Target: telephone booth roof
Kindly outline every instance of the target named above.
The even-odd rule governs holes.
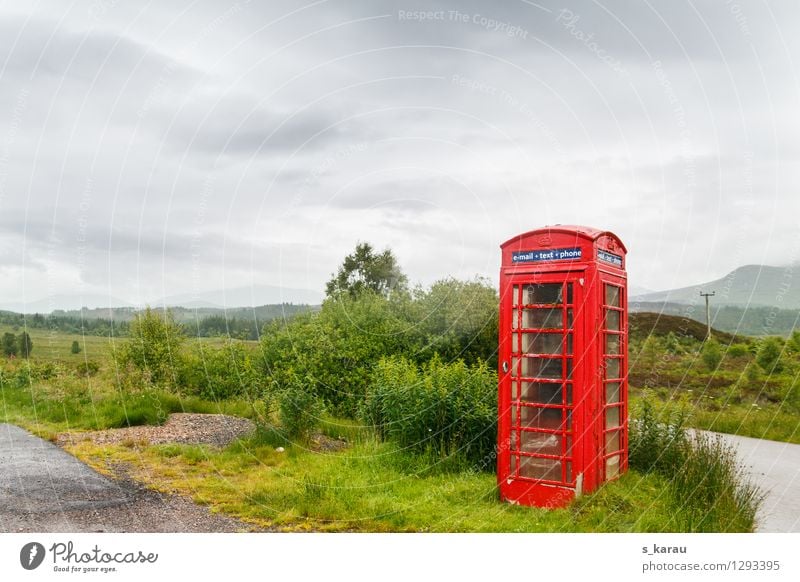
[[[499,245],[504,249],[516,243],[522,243],[528,240],[545,235],[561,234],[568,235],[573,235],[577,238],[582,238],[589,241],[594,242],[604,236],[609,237],[615,241],[617,245],[623,253],[627,253],[627,249],[618,236],[612,232],[581,225],[558,225],[548,226],[523,233],[516,236]]]
[[[529,269],[533,267],[546,270],[556,269],[571,264],[573,269],[581,265],[597,264],[605,268],[614,268],[624,271],[627,251],[620,239],[612,232],[585,226],[569,225],[553,225],[534,230],[515,236],[501,245],[502,255],[502,265],[504,269]]]

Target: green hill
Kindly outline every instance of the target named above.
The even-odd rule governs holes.
[[[666,337],[670,332],[679,337],[688,337],[700,341],[705,338],[707,330],[706,325],[693,319],[679,316],[647,312],[629,313],[629,328],[631,341],[642,341],[651,335]],[[712,336],[721,343],[726,344],[746,342],[750,339],[746,337],[717,330],[712,328]]]

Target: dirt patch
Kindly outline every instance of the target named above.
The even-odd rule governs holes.
[[[319,452],[337,452],[343,450],[349,446],[349,443],[342,437],[334,439],[320,433],[318,433],[311,437],[309,447],[312,451]]]
[[[203,444],[220,447],[226,446],[235,440],[251,433],[255,428],[254,423],[247,419],[226,415],[214,414],[175,413],[170,415],[166,423],[161,426],[138,426],[126,428],[84,432],[62,433],[57,436],[56,444],[64,446],[87,440],[100,444],[161,444],[170,443],[193,444]]]

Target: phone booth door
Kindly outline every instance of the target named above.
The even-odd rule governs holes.
[[[501,415],[500,432],[508,435],[508,473],[501,486],[501,494],[508,500],[541,505],[561,505],[573,498],[576,485],[577,426],[575,382],[582,366],[583,319],[582,272],[562,272],[558,273],[516,275],[509,278],[503,296],[505,304],[501,323],[506,340],[501,347],[501,361],[508,364],[508,373],[504,373],[500,397]]]

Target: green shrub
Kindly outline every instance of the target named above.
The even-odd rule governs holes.
[[[428,451],[439,457],[460,456],[472,463],[493,457],[496,440],[497,405],[497,375],[482,363],[469,367],[462,361],[443,363],[437,356],[420,368],[414,363],[402,357],[383,358],[376,367],[371,385],[361,411],[362,418],[374,427],[383,439],[396,441],[402,447],[419,453]]]
[[[368,292],[356,298],[344,294],[337,298],[326,300],[319,313],[299,315],[288,322],[273,322],[264,328],[261,345],[265,372],[270,382],[284,387],[292,382],[295,375],[301,375],[313,384],[315,392],[335,414],[352,418],[363,400],[373,367],[383,355],[414,352],[408,332],[413,327],[401,318],[403,297],[393,296],[392,300]]]
[[[181,382],[201,397],[211,400],[229,399],[235,397],[255,397],[259,395],[263,377],[258,370],[243,342],[228,338],[224,346],[217,349],[199,344],[196,354],[185,366],[191,373],[191,377],[183,376]]]
[[[100,370],[100,366],[96,361],[88,360],[80,363],[76,366],[76,372],[81,376],[93,376],[97,374]]]
[[[684,353],[685,349],[681,343],[677,335],[673,331],[669,331],[664,340],[664,347],[666,351],[674,355],[679,355]]]
[[[686,430],[687,417],[683,409],[670,409],[658,415],[651,401],[645,397],[640,403],[629,428],[629,467],[644,472],[656,471],[668,476],[684,461],[688,447],[688,438]]]
[[[784,346],[783,341],[779,338],[771,337],[762,341],[756,356],[756,362],[765,372],[769,374],[782,371],[783,366],[781,357]]]
[[[750,349],[748,345],[741,343],[729,345],[725,356],[732,358],[739,358],[747,356],[750,354]]]
[[[687,532],[709,532],[728,531],[748,532],[753,530],[757,511],[763,500],[763,493],[749,481],[743,468],[737,459],[735,449],[724,442],[719,435],[711,436],[698,432],[693,438],[685,460],[671,477],[671,489],[676,502],[680,505],[680,510],[675,515],[677,530]]]
[[[144,312],[136,315],[130,325],[130,337],[114,355],[120,373],[128,376],[128,384],[137,383],[172,389],[178,389],[180,375],[183,364],[181,347],[185,338],[182,327],[176,322],[171,311],[155,312],[148,307]]]
[[[491,368],[496,368],[496,358],[498,331],[498,293],[486,280],[480,279],[465,281],[449,278],[435,282],[428,291],[417,291],[414,303],[414,319],[422,344],[422,355],[429,359],[435,352],[445,361],[463,360],[469,364],[485,360]]]
[[[789,338],[786,343],[786,346],[789,351],[794,354],[800,353],[800,330],[793,330]]]
[[[289,438],[303,441],[308,439],[314,431],[319,426],[324,409],[313,391],[313,382],[303,381],[299,378],[295,378],[280,391],[278,397],[278,414],[281,427]]]
[[[668,530],[685,532],[748,532],[754,530],[756,513],[763,500],[763,495],[749,480],[736,457],[735,450],[718,437],[711,437],[703,433],[688,434],[686,427],[686,415],[679,409],[656,414],[651,402],[645,398],[641,403],[629,430],[629,466],[644,473],[657,472],[670,480],[669,492],[674,510]]]
[[[663,356],[664,348],[660,339],[654,335],[650,335],[645,338],[636,354],[632,359],[632,367],[637,373],[647,375],[655,373],[660,359]]]
[[[719,343],[713,336],[705,341],[701,349],[701,358],[708,370],[715,371],[721,362],[722,358],[722,351]]]
[[[363,402],[375,365],[384,356],[401,355],[421,365],[437,354],[445,361],[463,359],[469,363],[487,360],[495,362],[497,343],[497,296],[493,288],[482,280],[464,282],[451,279],[436,282],[428,291],[418,289],[413,295],[399,291],[391,293],[389,297],[363,290],[357,295],[342,293],[326,300],[319,312],[296,316],[289,321],[273,321],[263,329],[261,343],[265,373],[270,382],[285,385],[293,373],[302,374],[314,383],[315,391],[335,415],[353,418]]]

